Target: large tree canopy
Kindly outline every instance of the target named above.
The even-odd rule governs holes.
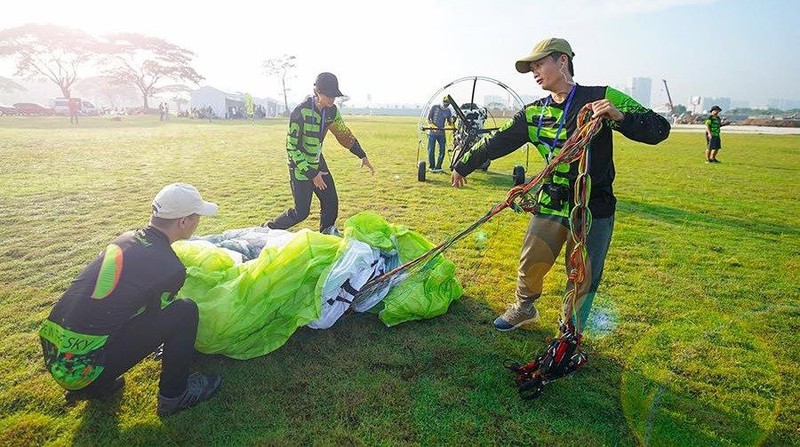
[[[194,56],[193,52],[158,38],[145,36],[133,33],[121,33],[106,36],[104,66],[103,70],[105,74],[114,78],[117,83],[135,85],[139,90],[143,99],[143,108],[148,109],[148,98],[163,91],[174,89],[174,82],[188,82],[196,84],[205,78],[198,74],[190,64]],[[166,85],[162,85],[167,81],[174,81]]]
[[[87,33],[75,29],[52,25],[27,24],[19,27],[7,29],[0,31],[0,57],[16,57],[16,75],[31,78],[46,77],[60,88],[64,97],[70,97],[71,88],[78,77],[79,69],[88,63],[97,55],[97,40]]]

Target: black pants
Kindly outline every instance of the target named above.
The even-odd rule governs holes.
[[[320,232],[335,224],[338,214],[338,197],[333,177],[328,169],[325,160],[321,156],[319,170],[330,173],[323,178],[327,186],[325,190],[316,189],[311,180],[297,180],[294,175],[293,168],[289,168],[290,183],[295,206],[267,223],[268,227],[274,229],[288,229],[306,219],[309,215],[312,195],[316,195],[320,203]]]
[[[104,347],[104,369],[97,379],[84,389],[106,388],[117,378],[152,353],[163,343],[162,368],[158,392],[166,397],[174,397],[180,395],[186,389],[190,365],[193,357],[198,321],[198,308],[192,300],[180,299],[161,310],[143,313],[132,319],[119,330],[111,334]]]

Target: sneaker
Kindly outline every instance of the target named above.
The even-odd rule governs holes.
[[[320,232],[323,234],[332,235],[336,236],[341,237],[341,233],[335,225],[331,225]]]
[[[705,163],[707,164],[714,163],[714,161],[712,160],[706,160]]]
[[[444,170],[440,168],[435,168],[433,172],[438,173],[444,173]]]
[[[497,330],[504,331],[511,331],[527,323],[538,321],[538,311],[532,303],[530,310],[524,311],[517,308],[516,304],[510,306],[505,313],[494,320],[494,326]]]
[[[80,400],[106,400],[112,397],[120,390],[124,387],[124,377],[121,376],[116,378],[114,382],[103,388],[95,388],[89,387],[88,389],[72,390],[67,390],[65,393],[65,398],[68,402],[72,402]]]
[[[194,373],[189,376],[186,390],[179,396],[172,398],[168,398],[159,394],[157,412],[158,416],[167,416],[196,405],[211,398],[220,387],[222,380],[221,376],[215,374],[207,375],[199,373]]]
[[[713,163],[721,163],[719,160],[715,159],[711,160]]]

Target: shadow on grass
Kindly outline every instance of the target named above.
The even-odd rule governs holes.
[[[75,436],[73,440],[73,445],[105,445],[118,444],[120,435],[118,415],[122,393],[118,393],[107,401],[89,400],[87,405],[84,410],[80,424],[75,432]]]
[[[631,200],[619,200],[617,204],[617,211],[622,213],[643,215],[666,223],[680,225],[690,222],[694,225],[701,225],[708,229],[721,230],[734,230],[743,231],[749,234],[758,233],[776,235],[800,235],[800,227],[785,225],[778,225],[749,218],[732,218],[701,214],[667,206]]]
[[[511,373],[502,366],[505,359],[528,361],[544,349],[556,326],[554,321],[503,334],[490,325],[495,316],[482,301],[467,297],[452,304],[448,313],[435,319],[411,322],[387,329],[373,314],[346,317],[329,330],[317,331],[302,327],[283,347],[267,355],[242,362],[219,356],[198,356],[192,369],[223,374],[225,380],[219,393],[209,401],[173,416],[157,419],[150,397],[141,401],[142,389],[134,388],[108,402],[90,402],[83,412],[72,442],[76,445],[297,445],[327,443],[331,445],[616,445],[657,444],[659,440],[674,440],[673,445],[697,445],[696,440],[715,444],[715,432],[734,445],[747,445],[769,436],[770,424],[761,425],[723,406],[702,399],[653,375],[642,376],[636,370],[625,372],[619,360],[593,350],[591,336],[584,345],[590,362],[576,374],[553,383],[536,401],[525,401],[519,398]],[[621,397],[627,375],[627,387],[624,412]],[[130,379],[129,386],[144,386]],[[762,430],[747,434],[756,425]]]
[[[547,345],[545,339],[554,332],[551,324],[511,333],[498,333],[490,324],[495,317],[484,304],[466,297],[452,304],[449,313],[431,320],[411,322],[388,328],[374,315],[357,315],[344,318],[331,329],[320,331],[304,328],[297,331],[283,347],[265,356],[241,362],[218,356],[203,356],[195,362],[194,370],[219,372],[225,377],[222,389],[213,399],[197,407],[161,420],[164,426],[141,424],[118,433],[112,431],[116,421],[110,406],[88,410],[81,431],[85,444],[102,444],[111,439],[133,444],[230,445],[304,445],[322,442],[338,445],[411,444],[485,445],[510,443],[556,445],[574,436],[575,427],[581,427],[583,445],[634,444],[618,401],[621,369],[613,360],[593,354],[590,365],[575,376],[553,384],[538,401],[528,402],[519,398],[510,373],[502,366],[505,359],[528,360]]]

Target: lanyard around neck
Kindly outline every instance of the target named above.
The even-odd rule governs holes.
[[[569,94],[561,117],[559,120],[558,127],[554,138],[551,144],[544,142],[540,139],[540,135],[543,122],[544,112],[550,104],[553,95],[548,96],[544,105],[541,111],[538,123],[536,135],[537,141],[545,144],[548,148],[549,152],[546,158],[548,164],[549,164],[557,145],[559,137],[565,123],[567,116],[574,94],[576,90],[577,84],[574,84]]]

